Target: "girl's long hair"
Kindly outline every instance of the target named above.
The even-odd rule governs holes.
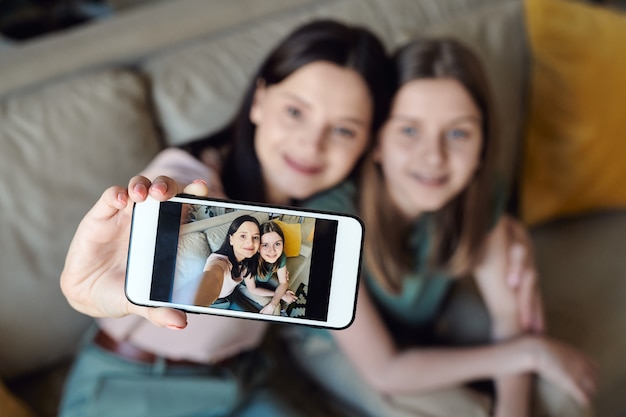
[[[234,277],[245,277],[257,270],[258,266],[258,252],[250,258],[244,258],[241,262],[237,261],[234,252],[233,247],[230,243],[229,239],[239,228],[245,222],[254,222],[260,230],[260,226],[258,221],[255,217],[248,215],[243,215],[236,218],[231,224],[227,232],[227,235],[219,249],[215,251],[215,253],[227,256],[233,266],[232,275]]]
[[[267,86],[279,83],[299,69],[308,64],[321,61],[329,62],[353,70],[363,78],[369,90],[374,108],[372,129],[376,131],[384,121],[389,106],[393,73],[390,62],[383,45],[369,30],[329,20],[317,20],[299,27],[278,44],[262,63],[248,86],[239,110],[230,124],[220,132],[210,137],[183,146],[183,148],[198,157],[207,146],[228,145],[227,155],[221,177],[226,195],[233,199],[260,202],[266,201],[266,192],[259,162],[254,149],[255,126],[250,120],[249,115],[258,83],[260,80]]]
[[[360,211],[367,228],[368,237],[365,241],[365,262],[370,273],[385,287],[394,293],[400,291],[404,277],[417,269],[442,270],[454,276],[462,276],[469,273],[478,260],[483,240],[493,224],[495,212],[495,188],[494,169],[497,135],[494,114],[487,80],[480,62],[472,51],[457,41],[450,39],[418,39],[397,51],[394,57],[397,79],[397,91],[405,84],[416,79],[433,78],[451,78],[460,82],[466,89],[481,112],[483,141],[478,169],[467,187],[440,210],[425,214],[431,221],[427,232],[430,243],[426,265],[417,265],[420,261],[418,254],[407,250],[408,233],[413,230],[410,222],[391,201],[380,166],[375,162],[370,152],[364,164],[360,187]]]
[[[272,263],[267,262],[259,255],[259,263],[257,273],[258,277],[264,277],[271,273],[275,273],[278,269],[278,262]],[[278,224],[271,220],[266,222],[261,225],[261,239],[264,234],[268,233],[275,232],[279,235],[283,242],[283,254],[284,252],[284,244],[285,240],[283,231]]]

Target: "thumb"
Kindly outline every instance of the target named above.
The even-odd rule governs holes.
[[[193,195],[205,197],[209,195],[209,189],[206,182],[202,180],[198,179],[187,185],[183,190],[183,193]]]
[[[130,312],[141,316],[149,320],[153,324],[159,327],[165,327],[176,330],[184,329],[187,325],[187,317],[185,312],[171,308],[161,307],[144,307],[135,305],[131,303]]]
[[[104,220],[109,219],[116,215],[121,210],[125,209],[128,205],[128,194],[125,188],[117,186],[113,186],[106,189],[94,206],[90,210],[88,214],[95,220]]]

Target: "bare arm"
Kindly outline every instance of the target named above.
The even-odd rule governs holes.
[[[256,295],[261,296],[270,297],[274,295],[274,291],[269,289],[256,287],[255,277],[251,274],[244,279],[246,287],[250,293]]]
[[[278,287],[274,291],[273,297],[269,304],[274,307],[279,304],[281,299],[285,294],[288,289],[288,279],[287,270],[286,266],[278,269],[277,274],[278,279],[279,283]]]
[[[205,270],[198,288],[195,299],[195,305],[209,306],[217,300],[221,291],[224,280],[225,270],[220,266],[215,264],[210,266],[208,270]]]
[[[295,301],[296,297],[294,293],[288,289],[288,270],[285,266],[278,269],[277,274],[279,281],[278,287],[274,290],[272,295],[272,299],[267,305],[263,307],[260,312],[264,314],[273,314],[276,308],[279,304],[281,299],[284,299],[288,303]]]
[[[388,393],[417,392],[452,386],[475,380],[529,372],[532,367],[532,358],[528,351],[517,341],[472,348],[417,348],[399,351],[373,305],[366,289],[360,287],[355,321],[349,328],[333,333],[337,342],[363,377],[366,382],[378,391]]]
[[[353,325],[344,330],[332,332],[336,341],[363,378],[372,388],[380,392],[389,394],[419,392],[462,384],[467,382],[488,378],[516,383],[514,379],[504,378],[533,372],[539,374],[570,394],[581,404],[587,404],[594,392],[597,381],[597,368],[585,355],[573,348],[541,336],[525,335],[486,346],[467,348],[416,348],[400,351],[395,345],[387,329],[378,314],[365,287],[361,285],[357,305],[357,312]],[[497,332],[507,330],[496,324]],[[503,385],[502,390],[509,392],[512,388]],[[519,319],[514,310],[507,312]]]
[[[507,252],[509,245],[507,225],[505,221],[501,220],[487,237],[482,258],[474,273],[475,278],[490,315],[492,326],[492,339],[496,343],[508,340],[525,333],[520,310],[519,299],[516,295],[514,290],[506,281],[506,274],[509,269]],[[499,417],[503,416],[514,417],[528,416],[530,399],[530,374],[517,374],[496,378],[497,401],[494,416]]]

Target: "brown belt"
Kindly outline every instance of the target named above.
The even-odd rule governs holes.
[[[137,347],[126,341],[119,342],[115,340],[103,331],[99,329],[93,340],[94,344],[107,351],[127,360],[137,362],[148,364],[154,364],[158,361],[160,357],[153,353]],[[184,360],[175,360],[165,358],[165,364],[172,366],[198,367],[217,366],[225,365],[230,358],[224,361],[209,365],[210,364]]]

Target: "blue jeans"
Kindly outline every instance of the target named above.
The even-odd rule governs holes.
[[[293,416],[297,414],[282,403],[266,386],[269,369],[268,361],[258,350],[244,354],[231,366],[210,366],[202,367],[168,366],[164,360],[149,364],[128,361],[109,352],[92,343],[90,336],[78,355],[68,378],[58,417],[212,417]]]

